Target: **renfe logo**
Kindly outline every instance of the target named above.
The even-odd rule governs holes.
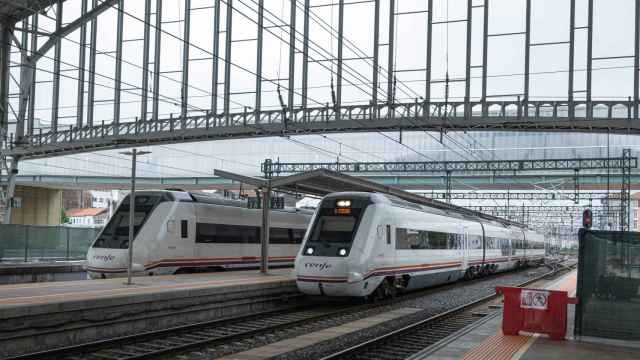
[[[305,264],[305,268],[310,268],[320,270],[330,269],[332,266],[332,265],[325,262],[326,263],[307,263]]]
[[[114,256],[110,254],[106,255],[95,255],[93,256],[94,260],[100,260],[105,262],[109,262],[114,260],[115,258],[115,256]]]

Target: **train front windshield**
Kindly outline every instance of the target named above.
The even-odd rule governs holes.
[[[122,202],[100,235],[93,244],[93,248],[103,248],[124,249],[128,248],[129,232],[130,198],[128,195]],[[146,221],[153,210],[159,203],[170,200],[163,194],[136,194],[135,200],[134,225],[134,239]]]
[[[318,215],[310,233],[309,238],[303,251],[303,255],[312,256],[346,257],[349,253],[360,221],[366,207],[369,203],[367,199],[332,199],[324,199],[320,206]]]

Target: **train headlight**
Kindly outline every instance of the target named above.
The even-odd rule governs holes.
[[[347,208],[351,206],[351,200],[339,200],[336,202],[336,206],[342,208]]]
[[[314,252],[314,248],[312,247],[308,247],[306,250],[306,254],[308,255],[312,255]]]
[[[347,254],[347,250],[348,249],[342,248],[338,250],[338,255],[342,256],[346,256]]]

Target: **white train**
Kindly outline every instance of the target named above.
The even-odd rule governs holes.
[[[261,210],[247,208],[246,202],[209,195],[179,191],[136,191],[136,206],[133,251],[133,270],[135,274],[155,275],[237,268],[254,268],[259,266]],[[88,250],[87,259],[87,272],[91,278],[126,276],[128,253],[129,198],[126,197]],[[271,218],[269,263],[271,267],[292,266],[312,214],[308,210],[285,209],[275,210],[271,211]]]
[[[312,295],[341,296],[348,297],[389,296],[402,289],[416,289],[511,269],[528,264],[544,262],[546,241],[542,235],[515,225],[496,221],[484,216],[475,216],[452,210],[446,210],[420,205],[382,194],[349,192],[331,194],[323,198],[313,217],[311,227],[296,259],[295,270],[297,285],[301,292]]]

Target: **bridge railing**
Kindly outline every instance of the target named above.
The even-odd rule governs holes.
[[[285,130],[291,127],[299,128],[343,121],[351,122],[349,128],[371,126],[373,121],[391,121],[396,126],[405,126],[409,128],[419,128],[426,125],[438,125],[444,127],[471,127],[479,121],[490,122],[494,119],[501,121],[533,123],[540,122],[543,128],[548,118],[557,122],[583,120],[629,120],[636,119],[633,101],[535,101],[477,101],[427,102],[417,100],[413,102],[374,105],[368,104],[343,106],[339,109],[329,105],[303,109],[287,109],[265,110],[258,113],[250,111],[228,114],[214,114],[210,112],[197,113],[184,118],[170,116],[164,119],[115,123],[103,123],[92,126],[60,128],[56,132],[40,128],[33,134],[24,136],[20,143],[20,147],[35,147],[73,142],[78,140],[172,133],[181,136],[178,132],[192,130],[210,130],[214,129],[231,134],[239,129],[260,131],[265,127],[273,127]],[[12,149],[16,146],[14,139],[12,134],[5,146]],[[457,121],[455,125],[446,120]]]

